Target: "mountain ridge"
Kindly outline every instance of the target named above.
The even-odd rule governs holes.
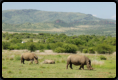
[[[94,35],[109,35],[116,36],[116,22],[115,20],[107,19],[103,19],[95,17],[90,14],[85,14],[77,12],[57,12],[47,11],[27,9],[23,10],[8,10],[2,11],[2,31],[19,32],[39,33],[64,33],[68,35],[79,35],[84,34]]]
[[[2,13],[2,22],[7,23],[15,24],[19,24],[28,22],[32,23],[45,22],[49,22],[54,21],[58,19],[62,20],[67,23],[69,23],[77,20],[82,21],[89,21],[87,20],[92,21],[106,20],[104,19],[98,18],[91,15],[92,14],[87,14],[76,12],[58,12],[50,11],[46,11],[31,9],[22,9],[20,10],[3,10]],[[115,20],[111,20],[111,22],[115,22]]]

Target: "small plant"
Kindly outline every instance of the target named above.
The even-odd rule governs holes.
[[[16,60],[21,60],[20,56],[16,56],[15,59]]]
[[[8,72],[7,70],[7,73],[11,73],[13,72],[9,70]]]
[[[101,55],[100,58],[102,60],[106,60],[107,58],[105,56]]]
[[[19,71],[19,75],[20,74],[23,72]]]
[[[44,66],[40,65],[40,68],[46,68]]]
[[[63,57],[61,55],[57,55],[57,57]]]
[[[2,69],[7,69],[9,67],[3,66]]]
[[[56,61],[56,63],[60,63],[60,61]]]
[[[63,63],[67,62],[65,60],[61,60],[62,64]]]
[[[111,75],[109,76],[107,77],[109,78],[114,78],[116,77]]]

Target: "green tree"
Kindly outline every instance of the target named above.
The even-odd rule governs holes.
[[[66,53],[76,53],[76,52],[78,48],[76,45],[72,44],[63,44],[62,48],[64,48]]]
[[[88,49],[88,53],[95,53],[94,49],[91,47],[89,48]]]
[[[29,42],[29,44],[27,48],[29,50],[32,52],[36,50],[36,46],[32,43],[34,42]]]
[[[8,40],[9,40],[9,37],[7,35],[5,39]]]
[[[89,51],[87,49],[82,49],[84,50],[81,52],[86,53]]]
[[[98,44],[95,49],[96,49],[96,50],[99,54],[103,54],[107,53],[111,54],[113,51],[112,45],[111,47],[109,44],[103,43],[102,44]]]
[[[20,39],[14,38],[9,41],[12,43],[21,43],[22,41],[22,39]]]
[[[10,43],[11,42],[6,42],[2,41],[2,48],[5,49],[9,49]]]

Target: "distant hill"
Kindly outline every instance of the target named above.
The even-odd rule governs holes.
[[[49,22],[54,21],[58,19],[63,20],[63,21],[68,23],[76,21],[97,21],[104,20],[93,16],[90,14],[85,14],[77,12],[57,12],[45,11],[30,9],[24,9],[22,10],[3,10],[2,13],[2,22],[6,23],[15,24],[19,24],[28,22],[32,23],[45,22]],[[115,22],[115,20],[110,20],[111,22]]]
[[[77,12],[76,13],[72,12],[57,12],[45,11],[29,9],[24,9],[22,10],[6,10],[2,11],[2,31],[20,32],[27,32],[38,33],[42,32],[53,33],[66,33],[68,35],[78,35],[85,34],[94,35],[92,34],[99,35],[109,35],[116,36],[116,22],[115,20],[107,19],[103,19],[95,17],[90,14],[85,14]]]

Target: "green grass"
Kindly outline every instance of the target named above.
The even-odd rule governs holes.
[[[12,51],[4,51],[3,49],[2,57],[7,57],[7,55],[15,55],[15,57],[15,59],[11,60],[7,59],[9,60],[2,60],[2,77],[5,78],[114,78],[116,75],[116,55],[103,55],[108,59],[106,60],[100,60],[99,57],[100,55],[97,54],[95,59],[95,55],[93,54],[87,55],[89,54],[83,54],[81,55],[85,55],[91,59],[91,61],[95,60],[96,59],[98,61],[104,61],[104,64],[100,66],[100,65],[97,64],[93,66],[94,70],[88,70],[85,64],[85,67],[84,65],[85,70],[79,70],[79,68],[80,66],[71,65],[73,66],[73,70],[72,68],[71,70],[69,66],[67,70],[66,67],[66,61],[67,57],[71,54],[65,54],[49,55],[43,55],[37,54],[39,58],[38,61],[39,59],[39,64],[35,64],[33,61],[33,64],[29,65],[29,61],[25,61],[25,64],[21,64],[21,63],[19,59],[16,59],[16,57],[20,56],[22,54],[17,54],[19,53],[23,53],[21,52],[17,52],[17,53]],[[48,59],[55,60],[55,64],[42,64],[40,63],[46,59]]]

